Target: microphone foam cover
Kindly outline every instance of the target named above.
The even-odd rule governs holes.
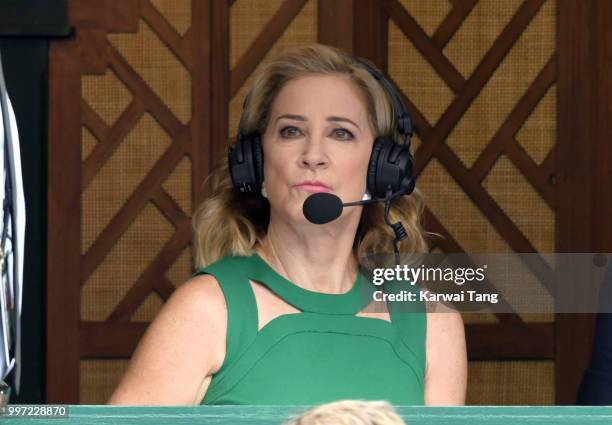
[[[307,220],[315,224],[324,224],[333,221],[341,215],[343,207],[341,199],[333,194],[325,192],[320,192],[310,195],[305,201],[303,207],[303,213]]]

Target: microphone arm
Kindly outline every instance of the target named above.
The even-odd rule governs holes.
[[[389,190],[384,198],[375,198],[368,200],[364,200],[351,202],[342,204],[343,207],[358,206],[363,205],[367,205],[379,202],[387,202],[401,195],[402,195],[402,191],[398,191],[390,194]]]
[[[393,243],[394,252],[396,265],[399,265],[400,259],[398,246],[398,242],[407,238],[407,233],[401,222],[391,223],[389,217],[389,213],[392,200],[402,195],[402,190],[392,193],[390,188],[388,188],[385,198],[379,198],[346,203],[341,204],[344,207],[366,205],[381,202],[385,202],[384,219],[386,224],[391,227],[395,235]]]

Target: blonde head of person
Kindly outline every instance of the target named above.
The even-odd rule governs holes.
[[[405,425],[405,423],[388,402],[381,401],[343,400],[314,407],[303,413],[297,417],[286,422],[282,425]]]

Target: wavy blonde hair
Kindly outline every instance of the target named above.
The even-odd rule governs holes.
[[[273,102],[280,91],[290,80],[310,74],[343,75],[359,89],[365,99],[369,120],[375,135],[392,137],[398,144],[403,142],[396,130],[396,113],[393,109],[393,102],[384,88],[355,58],[340,49],[318,44],[311,44],[288,51],[261,66],[254,77],[248,103],[243,111],[241,121],[242,129],[245,134],[257,132],[263,134],[268,124]],[[233,187],[228,168],[228,160],[225,156],[213,170],[206,182],[209,196],[194,212],[193,223],[195,232],[194,245],[194,260],[196,268],[205,266],[227,255],[249,256],[261,242],[266,233],[269,220],[269,201],[260,195],[246,196],[240,195]],[[394,233],[384,222],[384,204],[379,203],[364,206],[362,216],[353,247],[354,254],[358,259],[370,254],[392,252]],[[408,237],[399,243],[398,248],[403,253],[422,253],[428,250],[425,232],[421,223],[424,206],[423,197],[416,187],[412,195],[399,197],[393,201],[389,215],[392,222],[401,221],[405,227]]]

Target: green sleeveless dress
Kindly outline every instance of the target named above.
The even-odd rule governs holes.
[[[395,303],[387,303],[391,321],[354,315],[371,302],[373,291],[379,290],[360,272],[352,290],[343,294],[327,294],[307,290],[289,281],[279,274],[258,255],[254,254],[248,257],[228,256],[198,271],[193,275],[210,274],[216,278],[224,295],[228,310],[227,349],[223,365],[213,377],[201,404],[212,405],[314,405],[343,399],[386,400],[395,405],[424,405],[424,388],[426,313],[422,303],[409,313],[393,307]],[[282,315],[273,319],[258,332],[258,315],[256,301],[249,279],[263,284],[279,297],[302,312]]]

